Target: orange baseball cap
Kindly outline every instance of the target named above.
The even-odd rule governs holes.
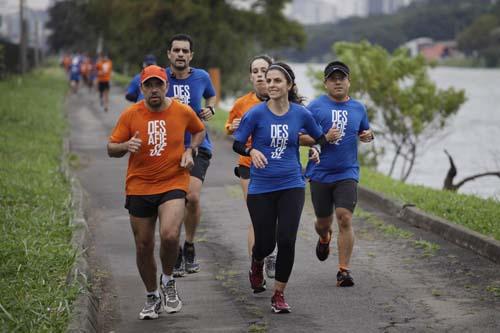
[[[157,78],[164,82],[167,82],[167,78],[165,69],[159,66],[155,65],[151,65],[146,67],[142,70],[140,80],[141,80],[141,84],[151,78]]]

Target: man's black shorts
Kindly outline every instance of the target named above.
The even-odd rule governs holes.
[[[101,93],[105,91],[110,89],[110,85],[109,82],[99,82],[98,85],[98,89],[100,93],[101,91]]]
[[[125,208],[128,209],[130,215],[137,217],[143,217],[143,218],[156,216],[158,213],[158,207],[165,202],[170,200],[186,198],[186,192],[182,190],[176,189],[170,191],[158,194],[150,195],[127,195],[126,197]]]
[[[247,180],[250,179],[250,168],[246,166],[239,165],[234,169],[234,173],[236,177]]]
[[[316,216],[322,218],[327,217],[333,214],[333,208],[344,208],[353,212],[357,203],[357,182],[353,179],[347,179],[332,183],[321,183],[310,180],[311,197]]]
[[[203,148],[198,148],[198,153],[194,158],[194,165],[190,172],[190,175],[199,179],[203,182],[204,181],[207,170],[210,164],[210,160],[212,156],[210,150]]]

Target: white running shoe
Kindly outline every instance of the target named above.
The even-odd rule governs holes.
[[[157,319],[159,315],[162,311],[162,302],[161,297],[157,297],[154,295],[149,295],[143,308],[139,315],[140,320],[149,319]]]
[[[182,302],[177,292],[175,280],[171,279],[173,280],[168,281],[166,286],[162,283],[160,283],[160,288],[163,294],[164,308],[167,313],[172,313],[179,312],[182,307]]]

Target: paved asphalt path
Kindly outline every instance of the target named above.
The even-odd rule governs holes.
[[[112,88],[110,112],[105,113],[99,108],[97,95],[83,90],[67,98],[67,107],[71,128],[71,151],[78,156],[76,171],[87,194],[87,216],[92,232],[91,264],[94,272],[93,287],[100,301],[99,330],[105,332],[383,332],[500,332],[500,266],[490,261],[447,242],[434,235],[406,225],[396,218],[382,214],[375,208],[361,203],[358,216],[354,220],[356,241],[352,262],[352,270],[356,285],[352,288],[336,288],[335,281],[337,258],[335,248],[327,262],[318,262],[314,252],[316,240],[311,206],[307,197],[297,241],[295,265],[285,294],[293,312],[285,315],[271,314],[270,299],[273,282],[268,279],[268,291],[256,296],[251,293],[248,280],[249,263],[246,247],[246,229],[250,222],[237,181],[232,172],[236,156],[231,150],[231,143],[222,137],[212,136],[215,149],[202,194],[202,219],[197,238],[196,248],[202,272],[178,279],[178,289],[184,305],[180,313],[160,316],[158,321],[138,321],[138,314],[145,300],[144,289],[135,264],[135,251],[127,213],[124,207],[124,180],[127,158],[111,159],[106,154],[107,138],[120,113],[127,105],[121,88]],[[412,232],[411,238],[402,237],[403,231]]]

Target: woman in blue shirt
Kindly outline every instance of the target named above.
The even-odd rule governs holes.
[[[264,258],[271,254],[277,242],[278,250],[276,263],[275,288],[271,301],[273,311],[277,313],[290,313],[290,306],[285,302],[283,292],[290,276],[294,261],[295,242],[304,202],[305,184],[299,157],[299,134],[303,128],[320,144],[326,143],[325,137],[309,112],[301,105],[302,99],[298,96],[294,73],[286,63],[273,63],[266,72],[266,80],[268,87],[269,101],[255,106],[244,115],[238,128],[234,135],[235,139],[233,149],[238,153],[245,156],[251,156],[250,182],[248,190],[247,203],[255,234],[255,242],[252,252],[252,261],[249,276],[252,288],[256,294],[265,290],[263,271]],[[246,148],[245,144],[250,136],[252,137],[252,146]],[[318,159],[318,150],[313,150],[312,159]]]

